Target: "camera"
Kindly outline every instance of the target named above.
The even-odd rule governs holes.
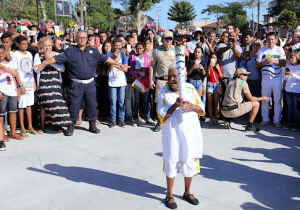
[[[200,42],[203,43],[204,43],[204,37],[202,35],[200,38]]]
[[[234,43],[235,43],[235,39],[234,38],[230,38],[232,39],[229,39],[229,42]]]
[[[286,68],[286,72],[290,72],[290,69],[288,68]]]

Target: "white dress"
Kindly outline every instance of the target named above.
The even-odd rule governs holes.
[[[176,101],[179,95],[169,90],[168,85],[163,87],[160,93],[158,105],[157,110],[159,118],[162,124],[162,135],[163,153],[163,157],[164,161],[180,162],[184,163],[193,159],[201,158],[203,154],[203,145],[201,128],[199,120],[197,113],[193,111],[185,112],[183,114],[183,120],[181,120],[180,109],[178,108],[176,109],[169,119],[165,123],[163,120],[168,110]],[[204,105],[200,99],[198,94],[194,87],[190,83],[185,83],[185,88],[184,99],[189,101],[194,104],[199,106],[204,111]]]

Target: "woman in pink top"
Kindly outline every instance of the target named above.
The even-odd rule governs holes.
[[[143,109],[144,113],[143,114],[146,118],[146,123],[152,125],[150,118],[149,103],[148,95],[149,91],[149,68],[151,65],[151,57],[148,55],[144,53],[145,48],[144,44],[139,42],[136,46],[136,50],[137,54],[135,55],[131,55],[130,60],[130,72],[135,79],[133,86],[135,89],[135,93],[134,110],[133,114],[134,122],[131,126],[137,126],[139,122],[138,121],[140,103],[141,101],[143,105]]]

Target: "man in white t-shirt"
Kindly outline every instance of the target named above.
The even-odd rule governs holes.
[[[222,81],[222,85],[224,90],[225,90],[227,84],[234,78],[236,71],[238,67],[240,56],[241,58],[242,51],[241,46],[237,45],[235,32],[231,32],[229,33],[226,31],[222,33],[221,39],[222,43],[221,43],[217,46],[216,51],[219,57],[221,57],[222,61],[222,66],[224,78]]]
[[[33,72],[32,67],[33,61],[33,57],[31,53],[27,51],[28,43],[28,39],[24,36],[21,35],[17,37],[17,41],[18,51],[14,52],[11,57],[12,61],[17,67],[19,76],[22,83],[26,90],[25,94],[20,96],[19,105],[19,116],[21,135],[27,136],[24,124],[24,109],[26,109],[26,113],[28,122],[28,133],[34,134],[38,134],[33,128],[32,123],[32,119],[31,106],[34,105],[34,93],[36,86]]]
[[[267,33],[266,41],[267,45],[259,50],[258,55],[256,60],[257,62],[257,67],[261,68],[262,80],[262,95],[270,98],[273,92],[274,106],[274,118],[273,120],[275,127],[281,127],[280,121],[281,119],[281,110],[282,88],[282,78],[283,76],[281,68],[286,65],[286,57],[283,48],[276,46],[276,42],[277,36],[274,32]],[[262,112],[262,120],[261,125],[265,125],[269,123],[270,120],[269,115],[269,102],[262,102],[261,110]]]

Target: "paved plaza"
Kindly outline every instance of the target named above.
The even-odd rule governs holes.
[[[49,133],[30,137],[22,141],[11,140],[7,144],[7,151],[0,153],[0,190],[1,194],[0,203],[0,210],[139,210],[154,210],[167,209],[163,203],[166,188],[165,177],[162,171],[163,164],[162,157],[161,133],[154,133],[147,126],[135,128],[131,127],[110,129],[105,125],[100,126],[102,133],[98,135],[87,132],[88,123],[84,121],[82,130],[76,129],[73,137],[66,137],[62,134]],[[209,127],[206,123],[202,123],[202,130],[204,138],[204,156],[201,160],[201,173],[193,178],[192,192],[200,201],[199,206],[193,206],[182,200],[184,185],[182,175],[177,175],[174,188],[174,196],[180,210],[186,210],[201,209],[205,210],[272,209],[289,210],[300,209],[300,132],[280,129],[276,129],[272,126],[267,126],[258,134],[243,132],[244,125],[233,123],[233,130],[225,130],[221,127]]]

